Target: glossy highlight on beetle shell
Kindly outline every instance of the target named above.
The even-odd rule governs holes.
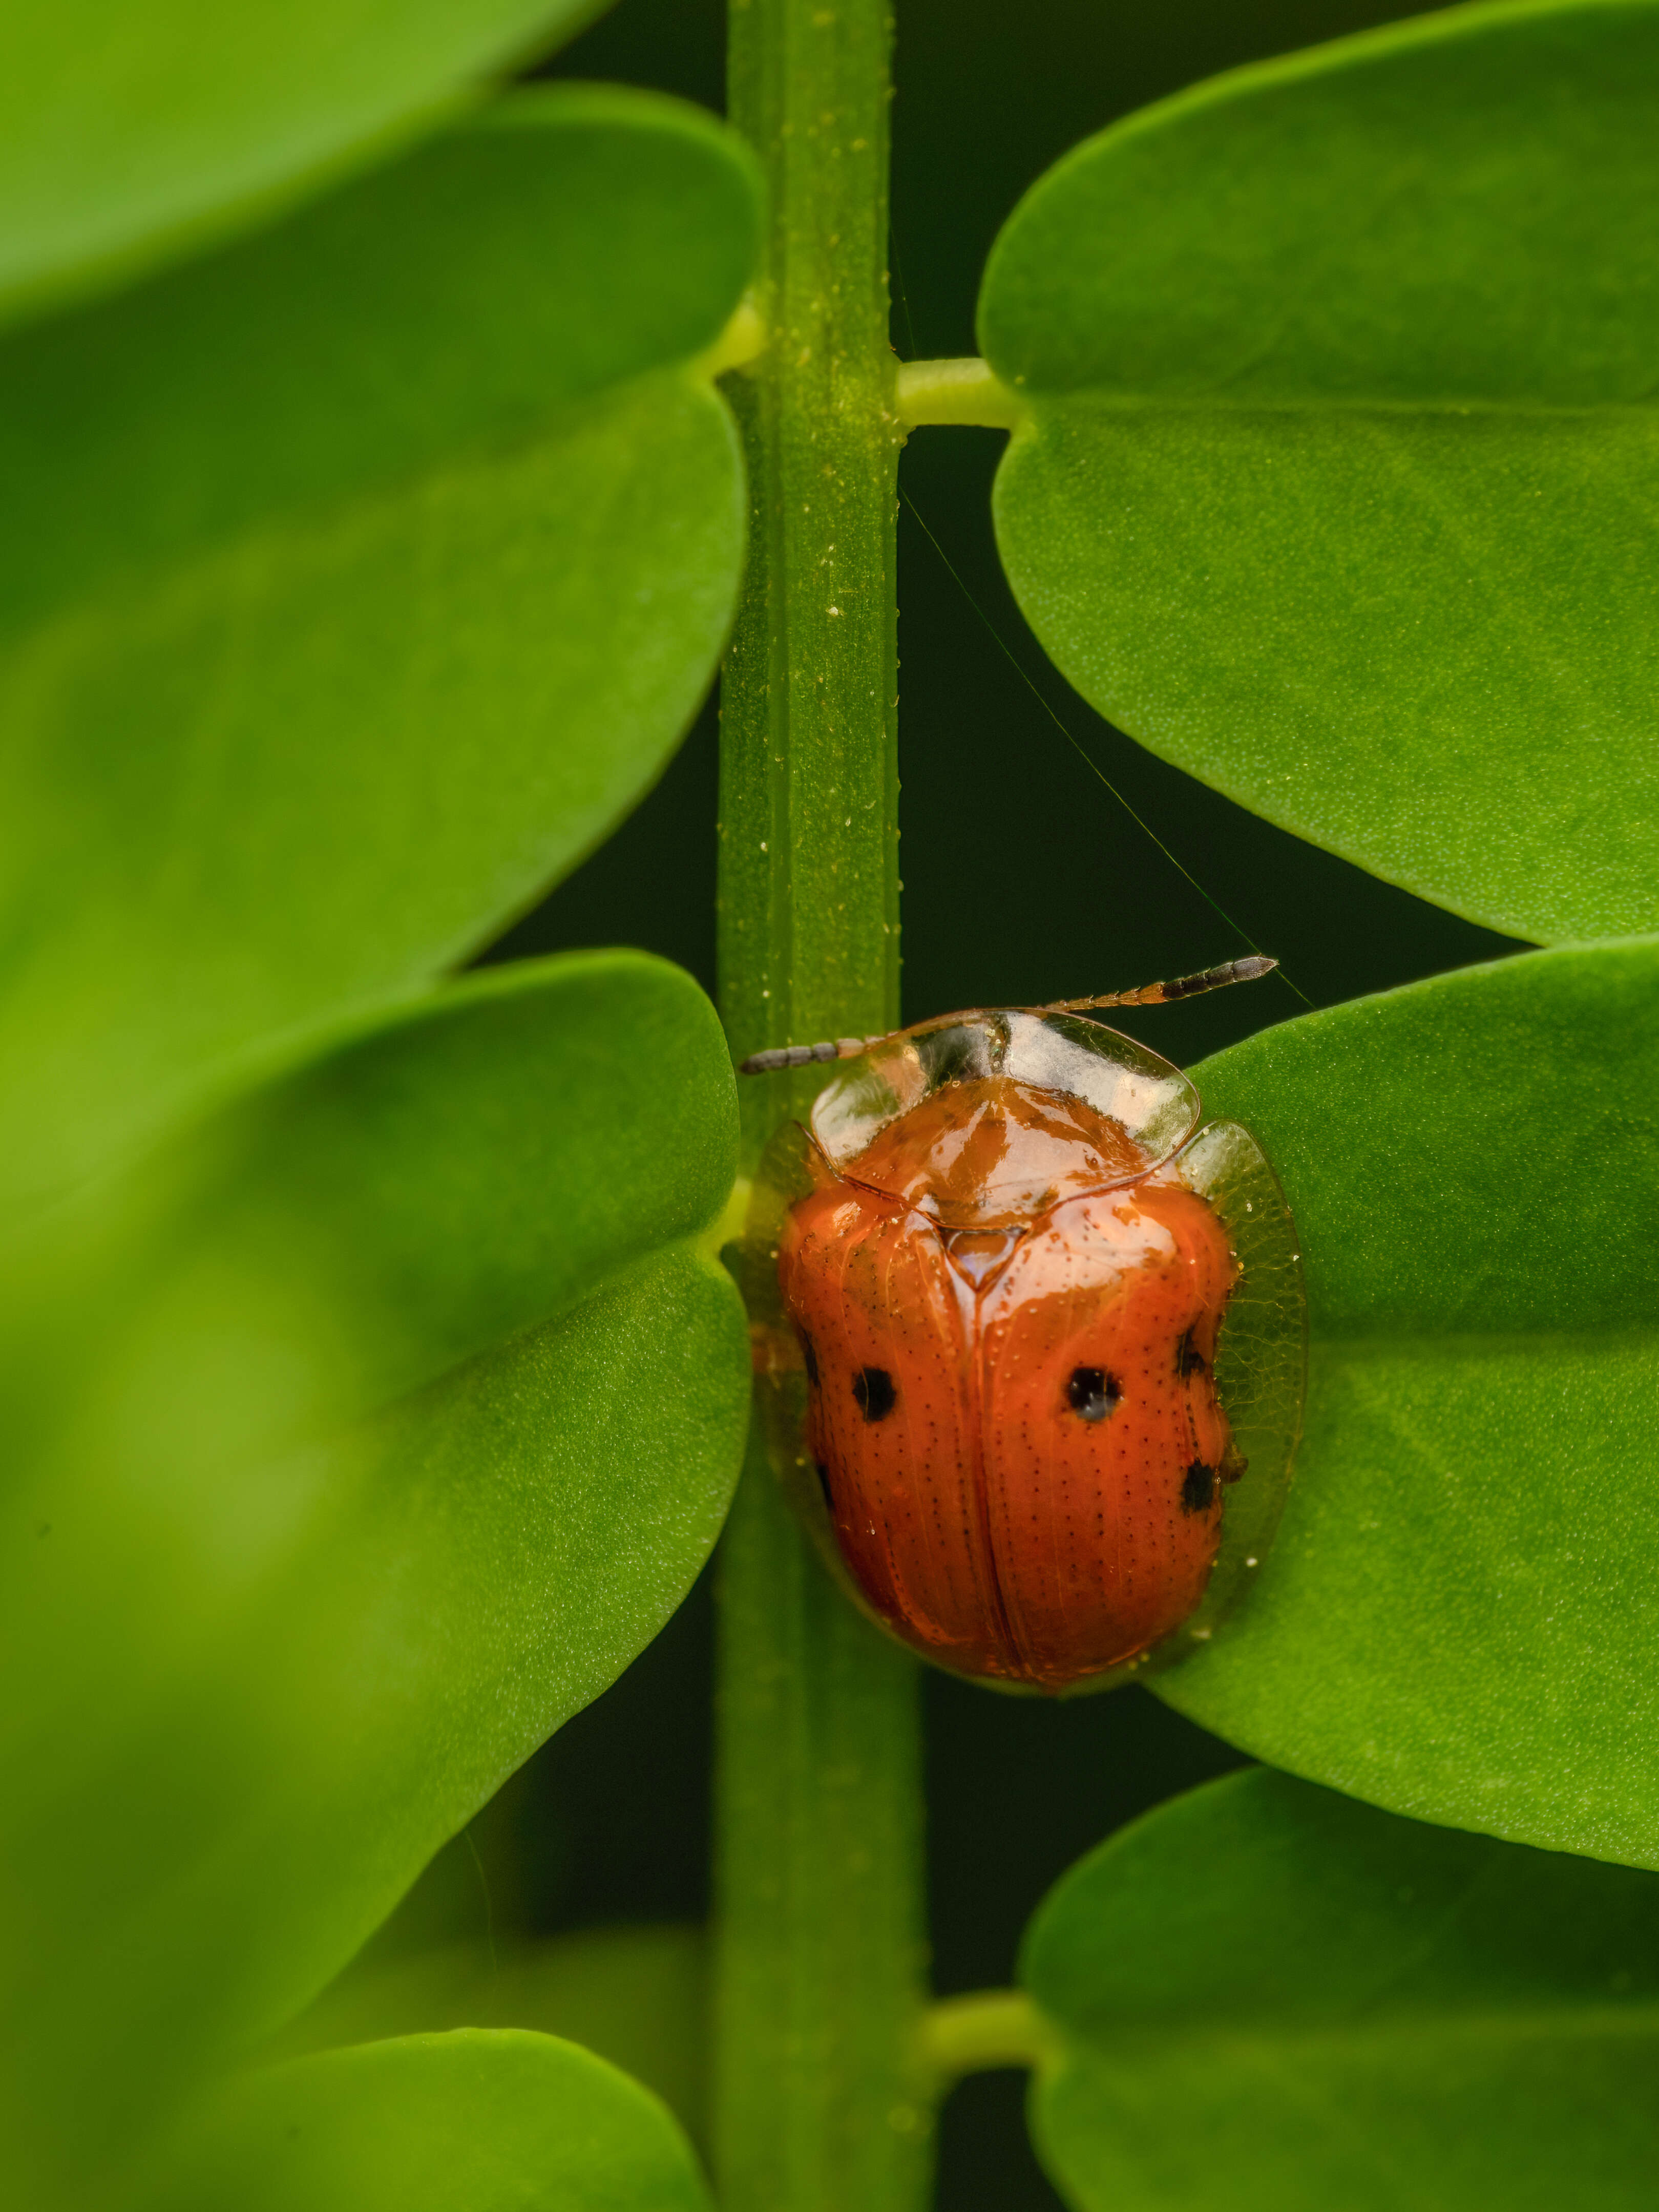
[[[807,1479],[797,1491],[865,1607],[914,1648],[952,1671],[1051,1692],[1128,1669],[1182,1631],[1200,1641],[1243,1586],[1272,1532],[1299,1424],[1303,1318],[1293,1229],[1273,1174],[1247,1133],[1228,1123],[1193,1136],[1199,1101],[1184,1078],[1127,1039],[1075,1018],[995,1012],[952,1018],[884,1042],[883,1054],[819,1095],[811,1134],[776,1149],[795,1164],[765,1228],[781,1321],[798,1346],[805,1404],[792,1395],[774,1428]],[[1244,1543],[1229,1575],[1216,1569],[1233,1518]]]

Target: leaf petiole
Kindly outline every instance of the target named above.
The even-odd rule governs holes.
[[[1017,1989],[975,1991],[930,2005],[919,2025],[921,2063],[942,2090],[964,2075],[1002,2068],[1035,2068],[1058,2049],[1058,2037],[1029,1996]]]
[[[1024,420],[1029,409],[1022,398],[997,378],[987,362],[977,356],[906,362],[897,368],[896,384],[896,410],[905,428],[932,424],[1015,428]]]
[[[766,325],[750,295],[742,299],[712,346],[695,363],[696,373],[710,381],[728,372],[748,368],[765,352],[769,337]]]

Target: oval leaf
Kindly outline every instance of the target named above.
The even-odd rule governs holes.
[[[145,2200],[150,2212],[710,2212],[710,2200],[683,2134],[657,2100],[622,2072],[573,2044],[523,2031],[465,2029],[337,2050],[252,2076],[225,2094],[179,2154],[178,2172]]]
[[[1659,2051],[1659,1882],[1653,1876],[1419,1826],[1261,1770],[1228,1778],[1158,1809],[1072,1869],[1041,1907],[1026,1939],[1023,1975],[1060,2037],[1034,2092],[1033,2128],[1050,2172],[1084,2212],[1210,2212],[1222,2176],[1229,2212],[1396,2212],[1405,2203],[1444,2212],[1485,2212],[1491,2205],[1624,2212],[1644,2198],[1659,2146],[1659,2112],[1650,2087]]]
[[[734,427],[693,358],[716,338],[749,274],[757,222],[751,164],[714,120],[664,100],[579,88],[527,94],[249,242],[0,345],[0,402],[11,551],[0,556],[0,796],[9,825],[0,920],[10,946],[0,1006],[0,1183],[15,1194],[61,1182],[150,1131],[273,1040],[407,994],[467,953],[605,834],[659,772],[706,690],[733,605],[744,522]]]
[[[120,0],[15,0],[0,15],[0,319],[62,295],[108,284],[215,234],[241,227],[348,164],[362,164],[475,92],[481,79],[528,48],[551,46],[597,9],[590,0],[243,0],[231,11],[197,0],[152,0],[139,12]]]
[[[704,2136],[708,2057],[708,1942],[702,1927],[660,1923],[589,1929],[530,1944],[449,1943],[395,1959],[356,1960],[281,2037],[281,2048],[290,2054],[352,2042],[474,2025],[526,2027],[568,2038],[621,2068],[660,2096],[696,2142]]]
[[[1352,1004],[1267,1031],[1195,1069],[1207,1106],[1248,1121],[1282,1176],[1303,1237],[1311,1335],[1308,1418],[1297,1474],[1278,1538],[1248,1606],[1156,1686],[1181,1710],[1264,1759],[1403,1813],[1560,1849],[1659,1866],[1659,1626],[1651,1601],[1659,1506],[1649,1471],[1659,1346],[1659,940],[1522,957]]]
[[[213,2053],[291,2013],[342,1966],[430,1857],[545,1736],[611,1682],[674,1609],[713,1547],[735,1477],[748,1412],[746,1325],[731,1280],[685,1240],[721,1203],[735,1158],[734,1086],[714,1013],[686,977],[641,956],[599,954],[486,976],[237,1109],[198,1146],[211,1172],[142,1192],[114,1250],[87,1240],[46,1286],[94,1324],[79,1346],[23,1291],[33,1334],[14,1334],[8,1408],[19,1407],[9,1512],[31,1534],[5,1561],[4,1860],[32,1904],[7,1953],[0,2002],[14,2141],[6,2155],[31,2202],[52,2202],[157,2123]],[[72,1411],[54,1430],[40,1407],[66,1398]]]
[[[1659,644],[1650,547],[1659,515],[1659,420],[1651,364],[1659,337],[1649,214],[1659,181],[1659,9],[1648,0],[1526,1],[1432,16],[1222,78],[1133,118],[1076,149],[1027,195],[993,250],[981,302],[982,349],[1031,406],[997,479],[997,532],[1012,585],[1045,647],[1091,703],[1153,750],[1294,832],[1479,922],[1544,942],[1659,927]]]

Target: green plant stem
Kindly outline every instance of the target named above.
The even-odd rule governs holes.
[[[917,2212],[927,2203],[933,2081],[918,2032],[922,2002],[920,1761],[914,1665],[859,1617],[804,1545],[762,1455],[751,1449],[721,1558],[715,2165],[722,2212]]]
[[[920,2026],[920,2045],[923,2061],[940,2087],[967,2074],[1002,2068],[1031,2068],[1040,2063],[1058,2044],[1055,2035],[1027,1994],[1012,1989],[975,1992],[937,2002],[926,2013]]]
[[[1012,428],[1017,427],[1028,411],[1024,400],[997,378],[985,360],[975,356],[916,361],[900,365],[896,377],[896,410],[904,428],[936,424]]]
[[[720,992],[733,1050],[891,1025],[897,1015],[895,519],[899,425],[893,410],[885,278],[889,24],[885,0],[734,0],[731,21],[731,111],[764,162],[772,198],[768,255],[757,303],[769,339],[765,354],[729,385],[743,426],[752,495],[746,587],[722,683]],[[720,1583],[715,2156],[723,2212],[918,2212],[927,2198],[931,2115],[916,2033],[924,2000],[921,1765],[916,1668],[854,1611],[806,1547],[756,1442],[724,1544]],[[802,1109],[815,1085],[771,1077],[744,1086],[747,1160],[784,1115]]]

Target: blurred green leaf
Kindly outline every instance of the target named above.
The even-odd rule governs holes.
[[[685,1240],[718,1210],[732,1177],[737,1122],[729,1063],[714,1011],[683,974],[641,956],[609,953],[486,974],[235,1107],[181,1152],[208,1164],[192,1177],[163,1160],[135,1183],[121,1237],[78,1243],[57,1276],[42,1261],[18,1294],[14,1365],[40,1371],[8,1510],[20,1538],[0,1562],[0,1611],[9,1624],[0,1851],[28,1912],[16,1916],[0,1987],[13,2172],[45,2203],[155,2123],[212,2054],[290,2014],[341,1967],[434,1853],[550,1732],[608,1685],[673,1611],[713,1546],[735,1476],[748,1412],[746,1328],[730,1279]],[[94,1316],[89,1344],[64,1343],[58,1307]],[[13,1373],[12,1402],[28,1407],[27,1376]],[[70,1405],[55,1430],[40,1406]]]
[[[570,2043],[518,2030],[470,2030],[373,2044],[311,2057],[250,2076],[225,2096],[216,2115],[186,2150],[179,2173],[145,2203],[149,2212],[710,2212],[710,2200],[683,2135],[657,2100],[616,2069]]]
[[[703,2140],[708,2026],[706,1937],[695,1925],[660,1924],[593,1929],[526,1945],[452,1944],[390,1960],[356,1963],[280,2038],[278,2049],[289,2052],[466,2026],[522,2027],[568,2038],[617,2066],[660,2096],[697,2143]]]
[[[8,483],[8,550],[0,552],[0,794],[9,828],[0,883],[0,1182],[15,1193],[58,1183],[141,1136],[280,1039],[408,994],[469,951],[606,834],[658,773],[705,690],[730,617],[741,555],[744,502],[733,426],[694,358],[716,338],[747,280],[757,228],[756,189],[748,157],[711,118],[645,95],[574,88],[526,93],[252,240],[0,345],[0,448]]]
[[[1047,2165],[1083,2212],[1484,2212],[1500,2203],[1516,2212],[1625,2212],[1646,2201],[1659,2148],[1659,2106],[1651,2092],[1659,2051],[1659,1882],[1650,1875],[1418,1826],[1262,1770],[1228,1778],[1162,1807],[1085,1857],[1049,1894],[1027,1935],[1023,1976],[1062,2039],[1036,2087],[1032,2124]]]
[[[191,1401],[202,1426],[222,1312],[256,1303],[269,1317],[294,1313],[296,1346],[337,1338],[314,1368],[285,1358],[274,1408],[254,1434],[260,1449],[413,1389],[520,1328],[550,1318],[632,1258],[702,1229],[723,1206],[735,1172],[735,1106],[728,1052],[714,1009],[684,971],[646,954],[577,953],[477,970],[425,1002],[337,1032],[325,1050],[177,1134],[135,1170],[53,1212],[19,1245],[0,1298],[0,1376],[18,1437],[21,1408],[40,1399],[40,1423],[90,1418],[82,1370],[123,1375],[132,1397],[100,1416],[111,1449],[143,1424],[151,1393]],[[230,1395],[246,1407],[246,1377]],[[198,1345],[210,1364],[191,1370]],[[234,1434],[251,1425],[234,1409]]]
[[[0,16],[0,318],[121,277],[216,234],[245,226],[343,167],[368,162],[478,93],[483,79],[526,52],[553,46],[600,9],[594,0],[243,0],[229,9],[204,0],[152,0],[138,9],[121,0],[14,0]]]
[[[1659,1502],[1650,1475],[1659,1327],[1659,940],[1519,957],[1314,1015],[1261,1034],[1195,1068],[1207,1110],[1247,1120],[1278,1169],[1297,1216],[1307,1273],[1312,1338],[1306,1434],[1285,1517],[1248,1606],[1156,1686],[1182,1711],[1272,1763],[1418,1817],[1640,1865],[1659,1865],[1659,1623],[1652,1601]]]
[[[1651,548],[1659,513],[1658,304],[1650,215],[1659,179],[1659,9],[1648,0],[1526,1],[1451,10],[1217,80],[1124,122],[1070,154],[1026,196],[994,248],[981,301],[981,346],[998,374],[1031,402],[996,484],[997,532],[1012,584],[1045,647],[1089,701],[1152,750],[1284,826],[1464,915],[1541,942],[1659,927],[1659,673]]]

